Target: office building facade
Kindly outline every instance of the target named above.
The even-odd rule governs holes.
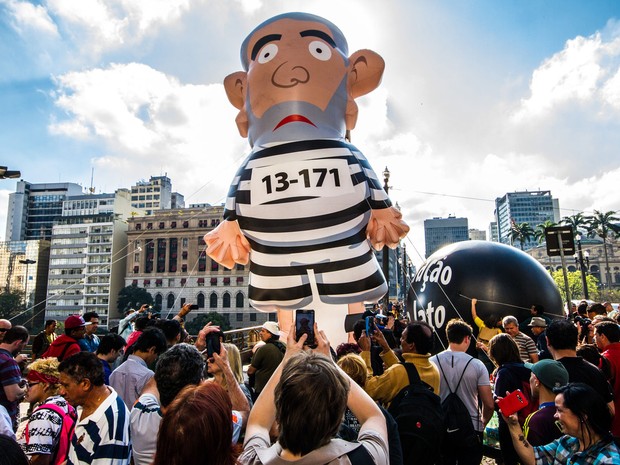
[[[497,227],[498,241],[505,244],[518,246],[521,244],[513,244],[512,235],[512,224],[528,223],[531,228],[535,230],[538,225],[546,221],[559,222],[560,217],[558,200],[553,198],[550,191],[529,191],[509,193],[495,200],[495,216]],[[536,241],[533,239],[524,243],[524,249],[528,249],[536,245]]]
[[[80,185],[72,183],[31,183],[21,180],[17,184],[15,193],[9,193],[9,203],[7,213],[7,219],[5,239],[9,241],[38,240],[50,240],[52,233],[52,227],[55,221],[61,216],[63,201],[70,196],[81,195],[83,190]]]
[[[184,208],[185,206],[184,196],[177,192],[172,192],[172,184],[171,179],[165,176],[153,176],[147,181],[140,181],[131,187],[131,203],[133,207],[145,211],[148,216],[156,211],[161,210]]]
[[[426,259],[437,250],[446,245],[461,241],[465,241],[469,239],[468,232],[468,219],[450,216],[447,218],[435,218],[424,220],[425,244]]]
[[[52,234],[48,282],[46,318],[63,320],[70,314],[96,311],[100,316],[101,325],[108,325],[108,320],[120,317],[116,305],[118,294],[124,285],[124,280],[127,258],[127,219],[136,212],[131,206],[131,198],[128,189],[121,189],[113,194],[84,195],[72,197],[63,203],[62,216],[54,226]]]
[[[151,294],[163,317],[176,314],[185,303],[196,303],[199,308],[188,315],[189,320],[198,315],[215,311],[222,315],[234,329],[258,325],[270,319],[274,319],[276,315],[259,312],[251,307],[248,300],[248,288],[249,270],[247,266],[237,265],[229,271],[205,255],[206,245],[202,236],[217,226],[223,219],[223,206],[204,205],[196,208],[156,211],[146,217],[134,217],[129,220],[128,237],[130,258],[127,263],[125,285],[143,288]]]

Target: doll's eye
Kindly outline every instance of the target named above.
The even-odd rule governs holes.
[[[257,61],[262,64],[266,63],[272,60],[276,56],[278,52],[278,48],[276,44],[270,43],[265,46],[260,50]]]
[[[309,45],[309,50],[312,56],[322,61],[326,61],[330,59],[332,54],[331,49],[327,44],[321,41],[315,40],[317,41],[312,41]]]

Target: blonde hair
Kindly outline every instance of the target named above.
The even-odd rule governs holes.
[[[56,357],[51,357],[45,358],[38,359],[34,361],[27,366],[28,370],[35,371],[44,375],[51,376],[59,379],[59,372],[58,367],[60,363]],[[49,384],[49,391],[50,395],[57,395],[60,389],[60,383],[55,383],[53,384]]]
[[[229,365],[234,376],[238,383],[243,383],[243,369],[241,360],[240,353],[236,345],[229,343],[223,343],[227,351]]]
[[[354,381],[363,388],[365,385],[368,374],[368,369],[362,357],[353,353],[349,353],[340,358],[337,363],[340,368]]]

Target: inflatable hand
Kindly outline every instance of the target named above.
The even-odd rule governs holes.
[[[242,233],[240,229],[237,221],[223,221],[216,229],[204,235],[204,240],[207,245],[206,253],[211,258],[228,269],[232,269],[236,263],[246,265],[249,261],[249,255],[251,248],[249,243]]]
[[[385,246],[392,248],[396,248],[400,239],[404,238],[410,229],[406,223],[402,219],[402,215],[400,211],[393,207],[382,209],[375,209],[371,210],[371,216],[367,228],[367,236],[374,248],[378,251]]]

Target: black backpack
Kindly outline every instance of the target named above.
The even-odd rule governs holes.
[[[450,392],[441,404],[445,417],[445,435],[444,440],[453,447],[467,447],[479,441],[477,433],[473,425],[469,411],[457,394],[458,389],[468,366],[474,358],[472,356],[465,366],[455,389],[451,389],[446,376],[439,360],[439,355],[436,360]]]
[[[392,401],[389,407],[388,411],[397,422],[402,449],[403,465],[431,465],[439,462],[442,442],[445,430],[445,425],[442,410],[440,397],[433,392],[433,388],[421,380],[415,366],[411,363],[402,363],[407,371],[410,384],[402,389]]]

